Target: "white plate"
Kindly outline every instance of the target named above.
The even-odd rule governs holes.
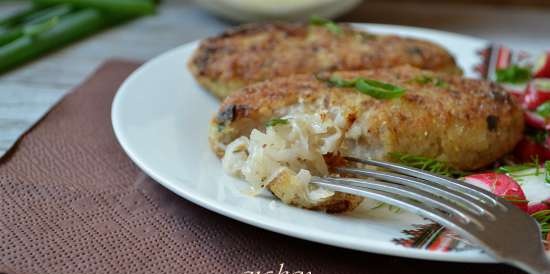
[[[220,162],[210,150],[207,141],[208,124],[220,102],[199,87],[188,70],[186,64],[198,43],[193,42],[167,52],[143,65],[130,76],[120,88],[113,102],[112,119],[115,134],[123,148],[134,162],[154,179],[177,194],[201,206],[242,222],[276,232],[308,240],[351,249],[415,258],[450,261],[475,262],[494,262],[478,249],[460,245],[448,251],[441,251],[441,247],[457,244],[453,237],[441,237],[434,243],[436,232],[427,228],[432,226],[420,217],[404,212],[395,213],[385,208],[367,211],[368,204],[347,215],[332,215],[295,208],[285,205],[268,195],[253,197],[242,193],[243,182],[224,174]],[[407,27],[369,24],[357,24],[356,27],[379,33],[390,33],[427,39],[442,44],[454,54],[467,76],[475,76],[473,68],[480,58],[475,53],[487,45],[486,41],[466,36],[431,30]],[[406,247],[395,242],[406,243],[414,242],[419,248]],[[403,230],[415,230],[415,233],[404,234]],[[424,224],[424,228],[418,228],[417,224]]]

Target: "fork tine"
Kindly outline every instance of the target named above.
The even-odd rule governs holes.
[[[320,178],[314,178],[314,182],[329,182],[334,184],[347,185],[362,188],[372,189],[386,192],[402,196],[407,198],[416,200],[440,209],[457,216],[464,222],[470,222],[475,223],[482,231],[484,228],[482,216],[469,214],[469,212],[463,209],[465,208],[458,203],[436,196],[431,193],[426,191],[392,183],[385,182],[368,179],[347,178],[327,177]]]
[[[459,222],[456,221],[456,217],[445,213],[437,209],[424,204],[407,201],[406,197],[396,194],[384,191],[351,185],[346,185],[326,179],[326,178],[314,177],[312,182],[328,189],[360,196],[380,201],[406,210],[412,213],[425,217],[441,224],[453,230],[458,233],[464,238],[474,243],[479,243],[478,239],[480,230],[478,226],[473,223]]]
[[[428,189],[437,195],[440,195],[444,197],[448,196],[457,200],[472,212],[480,215],[485,214],[492,218],[496,217],[490,212],[486,205],[471,197],[447,187],[424,180],[409,176],[393,173],[375,170],[370,170],[362,168],[342,167],[337,167],[335,171],[369,177],[390,182],[404,185],[415,188],[419,188],[419,187]]]
[[[345,157],[346,160],[384,168],[393,171],[406,175],[419,178],[443,185],[447,187],[459,190],[473,197],[489,202],[490,205],[495,206],[500,206],[503,210],[507,210],[507,207],[494,197],[492,193],[478,187],[465,183],[461,181],[443,176],[423,170],[402,165],[391,163],[367,159],[361,159],[353,157]]]
[[[550,263],[545,254],[539,225],[533,218],[505,200],[487,191],[460,181],[417,169],[389,163],[345,157],[349,160],[387,169],[391,172],[347,167],[342,167],[335,169],[342,174],[348,173],[368,177],[364,179],[335,177],[313,177],[311,182],[327,189],[370,198],[394,205],[437,222],[456,232],[466,240],[484,247],[485,251],[500,261],[514,265],[530,273],[550,274]],[[483,209],[485,214],[479,214],[467,209],[471,205],[476,205]],[[516,229],[521,226],[520,232]]]

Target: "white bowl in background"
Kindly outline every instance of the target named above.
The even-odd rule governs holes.
[[[233,21],[244,22],[279,20],[304,21],[311,15],[316,15],[328,18],[333,18],[345,13],[358,5],[363,0],[195,0],[196,3],[219,16]]]

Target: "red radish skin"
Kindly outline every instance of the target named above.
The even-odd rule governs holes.
[[[510,177],[504,174],[493,172],[486,173],[482,173],[466,176],[464,180],[469,183],[492,192],[497,196],[506,197],[510,199],[521,201],[525,201],[526,199],[525,195],[519,184],[514,180]],[[527,212],[528,210],[527,203],[523,202],[511,202],[523,211]]]
[[[523,103],[524,101],[524,107],[530,110],[534,110],[540,105],[547,101],[550,101],[550,78],[543,78],[541,79],[536,79],[530,82],[526,87]]]
[[[533,76],[536,78],[550,77],[550,52],[548,52],[539,57],[538,61],[535,65],[534,72]]]
[[[549,210],[550,208],[550,199],[547,200],[535,203],[529,203],[527,212],[530,214],[536,213],[536,212],[544,210]]]
[[[550,160],[550,150],[545,147],[544,145],[538,144],[531,139],[526,137],[520,141],[514,150],[514,154],[518,157],[520,161],[525,162],[531,162],[535,159],[539,159],[539,161],[543,161]]]
[[[527,111],[524,111],[524,116],[526,124],[532,127],[540,129],[550,130],[550,124],[547,124],[546,120],[541,116],[534,112],[529,111],[525,110]]]

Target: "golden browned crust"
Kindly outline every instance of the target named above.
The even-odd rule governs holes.
[[[452,56],[440,46],[426,41],[389,35],[376,35],[353,29],[348,24],[339,24],[343,31],[339,34],[332,33],[324,27],[285,23],[266,23],[244,25],[225,32],[218,36],[204,40],[194,54],[189,63],[189,67],[199,83],[220,98],[224,98],[233,91],[252,83],[275,78],[299,74],[315,73],[320,71],[357,70],[391,67],[408,64],[419,68],[454,74],[461,74]]]
[[[282,172],[282,173],[269,183],[268,187],[271,192],[282,201],[287,204],[308,209],[315,210],[325,211],[329,213],[339,213],[353,210],[363,201],[362,197],[357,196],[345,193],[337,192],[332,196],[321,201],[310,201],[307,199],[296,194],[302,192],[298,190],[303,184],[297,181],[296,177],[291,175],[289,171]]]
[[[337,88],[313,75],[298,75],[255,84],[242,89],[224,100],[212,122],[210,133],[210,142],[213,149],[219,156],[223,155],[225,145],[240,136],[248,136],[253,128],[263,129],[265,121],[284,115],[301,100],[305,106],[322,103],[323,108],[339,107],[356,117],[355,124],[360,127],[360,135],[355,139],[347,137],[339,151],[345,155],[390,160],[388,153],[397,152],[430,157],[445,161],[457,168],[467,170],[480,168],[496,160],[511,150],[522,136],[523,124],[523,114],[517,103],[498,85],[482,80],[466,79],[456,76],[444,76],[410,67],[402,67],[393,69],[380,69],[367,71],[337,72],[342,78],[351,79],[359,76],[370,79],[374,79],[403,87],[407,90],[402,97],[390,100],[381,100],[362,94],[351,88]],[[440,78],[443,84],[437,86],[434,82],[425,83],[418,81],[419,77]]]

